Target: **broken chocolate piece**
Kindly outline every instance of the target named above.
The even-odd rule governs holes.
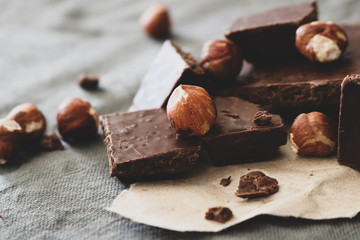
[[[50,151],[57,150],[63,150],[64,148],[63,143],[62,145],[61,141],[58,136],[54,131],[51,135],[44,135],[41,141],[40,145],[42,149]]]
[[[348,166],[357,170],[360,170],[360,163],[359,159],[360,153],[360,114],[359,110],[360,104],[360,74],[353,74],[346,76],[341,85],[340,113],[339,114],[338,141],[338,161],[340,164]]]
[[[337,61],[323,65],[315,64],[304,58],[278,63],[271,62],[261,65],[254,65],[245,63],[243,70],[238,79],[238,82],[232,87],[220,90],[216,95],[225,96],[235,96],[262,105],[267,110],[275,111],[280,110],[285,110],[297,108],[308,108],[307,112],[315,109],[334,106],[337,110],[340,97],[340,86],[343,79],[347,74],[354,72],[358,72],[360,68],[360,24],[342,25],[349,38],[349,46],[342,57]]]
[[[233,216],[232,212],[229,208],[225,207],[212,207],[214,208],[209,208],[205,215],[205,219],[209,220],[213,220],[222,223],[224,223],[230,220]]]
[[[271,158],[277,150],[280,145],[286,144],[287,140],[287,132],[286,127],[279,115],[273,115],[267,126],[258,126],[252,122],[254,114],[261,110],[260,106],[235,97],[215,97],[214,100],[218,114],[216,121],[212,128],[207,134],[202,137],[205,146],[214,165],[224,165],[236,163],[242,163],[257,160],[265,160]]]
[[[227,177],[229,178],[225,178],[221,179],[220,184],[220,185],[224,186],[224,187],[229,185],[231,181],[231,176]]]
[[[268,195],[276,193],[279,189],[278,182],[276,179],[266,176],[263,172],[257,171],[253,171],[241,177],[240,180],[238,189],[235,194],[237,196],[243,198],[254,198],[268,196]]]
[[[167,39],[164,43],[161,49],[144,78],[138,91],[134,99],[134,104],[137,110],[141,110],[157,108],[165,108],[169,97],[174,89],[180,84],[195,85],[200,86],[208,90],[208,86],[204,70],[199,66],[194,58],[189,54],[184,52],[176,45]]]
[[[262,126],[269,124],[269,123],[271,120],[272,116],[266,111],[260,111],[256,112],[252,121],[257,125]]]
[[[295,33],[298,27],[303,24],[318,20],[317,19],[317,3],[313,1],[277,8],[246,17],[242,17],[236,20],[225,34],[226,37],[236,43],[242,51],[245,59],[250,62],[266,62],[281,61],[286,62],[295,57],[301,57],[295,46]]]
[[[83,74],[79,76],[77,81],[78,81],[79,86],[83,88],[83,89],[92,90],[97,89],[98,87],[99,81],[99,77],[95,75],[89,75]]]
[[[201,143],[199,137],[178,137],[168,121],[165,109],[153,109],[142,111],[110,114],[101,116],[100,121],[107,148],[111,176],[117,176],[121,178],[132,180],[144,179],[150,176],[161,177],[172,177],[180,173],[187,173],[195,167],[200,155]]]

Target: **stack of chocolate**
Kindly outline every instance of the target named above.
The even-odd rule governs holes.
[[[237,19],[225,34],[226,40],[211,41],[205,44],[202,52],[200,64],[189,54],[169,40],[165,41],[144,79],[134,99],[134,106],[139,111],[105,115],[100,117],[102,129],[107,147],[111,175],[127,179],[138,179],[153,177],[173,176],[191,171],[202,156],[209,156],[214,165],[222,165],[269,159],[275,156],[279,146],[286,144],[287,132],[282,118],[278,115],[267,112],[307,107],[312,108],[333,107],[338,110],[342,77],[360,70],[360,25],[345,25],[341,27],[331,22],[317,22],[317,2],[307,2],[275,9],[251,16]],[[290,132],[290,140],[293,151],[301,155],[329,156],[336,148],[336,124],[323,113],[313,112],[308,114],[303,114],[296,118]],[[360,133],[349,129],[354,128],[359,117],[352,117],[350,108],[355,107],[360,75],[351,75],[346,78],[343,84],[340,112],[340,126],[338,150],[340,163],[360,169],[360,165],[352,157],[359,139]]]

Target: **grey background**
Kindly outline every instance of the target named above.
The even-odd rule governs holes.
[[[57,107],[62,100],[68,97],[81,97],[87,99],[102,114],[127,110],[143,76],[162,43],[146,37],[138,27],[138,17],[153,1],[113,0],[98,1],[94,0],[0,0],[0,117],[4,117],[15,105],[25,102],[32,102],[42,110],[48,121],[48,133],[56,129],[56,115]],[[261,216],[216,234],[192,233],[181,234],[135,223],[103,209],[126,187],[118,179],[109,177],[106,150],[100,135],[95,141],[73,146],[65,145],[66,150],[46,153],[22,153],[12,165],[0,167],[0,213],[3,217],[0,221],[0,239],[185,239],[190,238],[233,239],[360,239],[360,218],[319,221]],[[198,58],[203,43],[210,39],[221,38],[224,31],[236,17],[250,14],[274,7],[300,1],[270,0],[229,0],[225,1],[207,0],[192,0],[172,1],[164,1],[169,6],[173,22],[174,41]],[[360,22],[360,0],[323,0],[319,2],[320,19],[338,22]],[[76,85],[76,77],[83,72],[97,74],[101,77],[101,90],[94,92],[85,92]]]

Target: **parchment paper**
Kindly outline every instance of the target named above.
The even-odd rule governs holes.
[[[335,156],[330,158],[322,158],[300,157],[291,151],[288,145],[280,147],[280,156],[271,161],[234,165],[222,167],[215,167],[208,163],[204,163],[195,170],[190,176],[181,179],[152,182],[144,182],[132,184],[128,190],[124,190],[114,201],[108,210],[119,214],[134,221],[162,228],[178,231],[196,231],[217,232],[258,215],[265,214],[280,216],[290,216],[311,219],[351,218],[357,214],[360,210],[360,173],[348,167],[339,165]],[[279,192],[271,196],[249,200],[239,198],[234,195],[241,176],[253,170],[260,170],[269,176],[277,179],[280,187]],[[228,207],[233,211],[234,217],[228,222],[224,224],[206,220],[204,216],[209,207],[224,206]],[[220,180],[229,176],[233,179],[228,187],[220,186]]]

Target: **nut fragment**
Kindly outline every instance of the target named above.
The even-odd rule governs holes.
[[[98,128],[98,115],[95,109],[86,101],[82,99],[78,98],[72,98],[64,101],[59,107],[57,115],[57,119],[58,129],[64,140],[71,141],[84,140],[93,136],[97,134]]]
[[[257,112],[256,112],[254,116],[252,121],[257,125],[261,126],[268,125],[270,122],[272,118],[272,116],[266,111],[259,111]]]
[[[48,151],[59,150],[63,150],[64,148],[64,147],[61,142],[61,141],[55,132],[54,132],[50,135],[44,135],[42,139],[40,144],[41,148]]]
[[[304,113],[299,115],[294,121],[291,127],[290,132],[290,145],[292,150],[299,155],[319,156],[322,157],[327,156],[333,153],[335,149],[336,145],[336,130],[337,130],[335,122],[330,118],[324,114],[319,112],[312,112],[307,114]]]
[[[228,221],[233,217],[233,213],[232,212],[229,208],[225,207],[211,207],[213,208],[209,208],[205,215],[205,219],[209,220],[213,220],[222,223],[224,223]]]
[[[296,46],[300,52],[310,60],[310,61],[323,63],[324,62],[331,62],[339,58],[344,52],[347,47],[348,43],[348,38],[344,30],[339,26],[331,22],[319,22],[318,21],[305,24],[299,27],[296,32]]]
[[[205,43],[202,49],[201,55],[201,59],[200,63],[205,70],[216,85],[222,85],[230,83],[235,80],[239,73],[242,67],[243,58],[237,46],[233,43],[227,40],[212,40]]]
[[[43,135],[46,129],[46,120],[44,116],[38,108],[34,104],[30,103],[25,103],[17,106],[13,108],[7,116],[8,119],[15,120],[21,127],[24,131],[24,141],[27,143],[38,143]]]
[[[82,89],[93,90],[98,88],[99,81],[99,77],[95,75],[91,75],[83,74],[79,76],[77,81],[80,87],[84,88]]]
[[[220,184],[221,185],[225,187],[229,185],[231,182],[231,176],[227,177],[229,178],[225,178],[221,179]]]
[[[23,130],[19,124],[16,121],[8,119],[1,119],[0,122],[0,164],[4,164],[13,159],[18,152],[20,150],[23,139]]]
[[[171,26],[170,17],[167,9],[166,6],[160,3],[156,3],[149,8],[141,15],[140,20],[140,24],[144,31],[150,36],[154,38],[161,39],[166,37],[170,35],[170,30]]]
[[[180,85],[174,90],[169,99],[167,106],[167,115],[170,122],[172,126],[177,133],[192,136],[200,136],[206,134],[210,129],[215,122],[217,114],[216,109],[214,103],[212,99],[206,90],[200,87],[192,85]]]

